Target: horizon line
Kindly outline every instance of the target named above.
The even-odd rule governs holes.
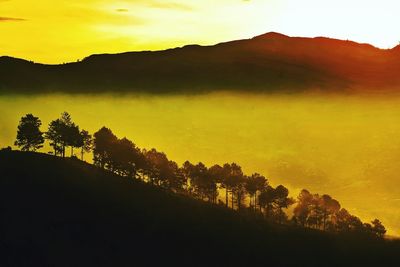
[[[325,39],[335,41],[347,42],[362,46],[369,46],[378,50],[385,51],[390,51],[400,47],[400,43],[390,48],[382,48],[375,45],[371,43],[365,42],[361,42],[355,41],[351,39],[345,39],[330,37],[319,35],[311,37],[307,36],[289,35],[274,31],[270,31],[265,33],[261,34],[248,38],[235,39],[217,42],[212,44],[202,45],[194,43],[188,43],[184,45],[180,46],[171,47],[163,49],[145,50],[131,50],[112,53],[107,52],[99,53],[88,54],[88,55],[75,61],[70,60],[72,61],[53,63],[48,63],[36,61],[26,58],[19,57],[10,55],[0,55],[0,61],[5,58],[12,59],[21,60],[36,64],[43,65],[50,65],[54,66],[61,65],[77,63],[82,61],[88,58],[93,56],[110,55],[120,55],[130,53],[153,52],[159,52],[177,49],[181,49],[187,47],[193,46],[204,47],[211,47],[223,44],[234,42],[250,40],[268,36],[279,36],[283,38],[300,39]]]

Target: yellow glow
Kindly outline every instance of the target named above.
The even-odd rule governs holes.
[[[36,97],[20,96],[0,97],[0,112],[2,116],[0,126],[0,147],[12,144],[15,139],[18,121],[21,116],[31,112],[42,119],[44,131],[51,120],[57,118],[62,111],[69,110],[74,121],[92,133],[104,125],[108,126],[120,137],[127,136],[141,147],[148,148],[154,147],[167,153],[169,157],[181,164],[187,159],[195,163],[201,161],[207,164],[230,162],[234,161],[240,164],[247,173],[258,172],[266,175],[274,185],[283,184],[290,188],[294,197],[304,187],[315,193],[327,193],[338,199],[342,205],[364,220],[379,218],[389,229],[389,234],[400,235],[400,175],[400,127],[399,120],[400,114],[399,97],[383,97],[379,98],[348,96],[252,96],[215,94],[199,96],[138,96],[134,97],[88,96],[40,96]],[[46,147],[41,151],[48,152],[50,148]]]
[[[163,49],[192,43],[209,44],[236,39],[247,38],[270,31],[275,31],[294,36],[322,36],[368,42],[380,47],[387,48],[397,45],[400,40],[400,30],[397,26],[400,22],[400,17],[397,13],[400,7],[399,1],[393,0],[349,0],[324,1],[314,0],[217,0],[196,0],[174,1],[148,0],[122,0],[118,1],[92,0],[79,1],[75,0],[41,0],[35,1],[23,0],[0,1],[0,18],[17,18],[25,20],[8,20],[0,19],[0,54],[19,57],[47,63],[57,63],[77,60],[94,53],[113,53],[125,51]]]

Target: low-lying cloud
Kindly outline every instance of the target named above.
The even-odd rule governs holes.
[[[0,15],[0,22],[12,22],[25,21],[26,19],[21,18],[5,17],[1,17]]]

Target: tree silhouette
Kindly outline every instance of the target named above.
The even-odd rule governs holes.
[[[282,185],[280,185],[276,187],[274,194],[274,199],[273,201],[276,207],[277,211],[278,219],[278,221],[281,225],[284,214],[282,208],[287,208],[291,205],[295,203],[295,202],[292,198],[288,197],[289,193],[289,190],[285,187]]]
[[[229,193],[231,189],[230,174],[231,176],[231,165],[227,163],[223,165],[221,181],[221,188],[224,188],[225,190],[225,206],[228,207],[229,205]]]
[[[303,189],[299,195],[297,200],[297,204],[294,210],[294,216],[297,222],[298,222],[303,226],[307,226],[312,227],[317,229],[328,230],[344,230],[349,227],[351,216],[346,209],[341,210],[339,202],[330,196],[325,194],[321,196],[317,194],[311,194],[308,190]],[[357,220],[353,218],[353,223],[357,225]]]
[[[70,114],[67,112],[63,112],[60,118],[50,122],[48,130],[46,134],[46,139],[50,140],[50,145],[53,147],[55,155],[60,154],[65,158],[65,150],[67,146],[71,146],[71,156],[73,156],[73,147],[82,147],[83,143],[82,137],[80,134],[79,127],[73,123]]]
[[[192,196],[199,198],[204,199],[205,196],[203,195],[202,184],[201,185],[203,178],[201,177],[206,175],[207,169],[203,163],[199,163],[196,165],[193,164],[188,161],[187,160],[184,164],[182,169],[186,175],[187,179],[188,178],[190,189]]]
[[[229,191],[231,194],[231,208],[234,209],[234,202],[235,194],[237,194],[237,200],[239,200],[240,201],[238,197],[242,193],[238,190],[242,191],[242,186],[244,187],[243,177],[243,173],[241,167],[235,163],[229,164],[225,163],[223,167],[223,178],[221,183],[222,187],[226,189],[226,205],[228,208],[228,197]]]
[[[113,144],[109,149],[108,153],[109,157],[107,161],[108,167],[110,169],[114,172],[122,176],[126,176],[131,178],[135,178],[137,174],[137,160],[139,157],[140,152],[133,142],[126,138],[121,139],[117,140]]]
[[[49,124],[48,130],[45,134],[45,138],[49,140],[50,142],[50,146],[53,147],[54,151],[54,155],[62,154],[63,149],[62,144],[62,128],[64,127],[62,121],[59,119],[58,119],[51,121]]]
[[[117,138],[112,132],[109,128],[103,127],[101,129],[94,134],[93,147],[93,153],[94,159],[93,157],[94,164],[104,169],[106,166],[106,164],[110,162],[110,158],[111,150],[113,146],[117,141]]]
[[[320,229],[323,220],[324,214],[324,210],[322,206],[322,202],[320,196],[317,194],[313,194],[309,209],[310,213],[309,216],[307,220],[308,225],[309,225],[316,229]]]
[[[235,183],[233,187],[234,198],[235,198],[237,206],[237,209],[240,210],[245,199],[246,195],[246,179],[249,177],[242,173],[241,175],[233,176],[234,180],[235,178]]]
[[[46,136],[54,150],[55,155],[61,154],[65,157],[65,148],[71,146],[71,157],[75,148],[81,148],[81,159],[83,160],[84,153],[93,150],[93,160],[95,165],[108,170],[120,176],[132,178],[138,178],[171,192],[187,194],[199,199],[213,203],[217,202],[219,189],[225,189],[225,205],[229,208],[229,197],[231,197],[231,209],[242,211],[248,193],[250,201],[248,210],[257,212],[257,204],[260,208],[260,213],[264,215],[266,219],[280,223],[288,223],[288,217],[285,211],[289,206],[297,202],[293,212],[292,222],[300,225],[326,231],[353,232],[371,235],[381,238],[385,235],[386,230],[382,223],[377,219],[369,223],[363,223],[358,217],[351,214],[345,209],[340,206],[339,202],[328,195],[311,194],[308,190],[303,189],[295,201],[289,195],[289,191],[284,185],[279,185],[275,188],[269,185],[267,179],[259,173],[253,173],[250,177],[244,174],[241,167],[235,163],[221,165],[214,165],[208,169],[201,161],[195,166],[187,160],[180,168],[176,162],[169,160],[166,154],[153,149],[148,150],[139,148],[130,140],[126,138],[118,139],[109,128],[103,127],[92,136],[85,130],[80,131],[78,126],[72,122],[71,116],[65,111],[61,117],[50,122]],[[43,134],[40,130],[41,121],[30,113],[21,118],[18,128],[16,145],[21,146],[23,151],[37,150],[43,146]]]
[[[44,139],[43,134],[40,130],[41,122],[39,118],[32,115],[32,114],[28,114],[21,118],[19,123],[18,128],[16,140],[14,144],[19,147],[20,147],[22,151],[35,151],[43,147]]]
[[[294,216],[296,219],[296,221],[300,223],[303,227],[306,226],[310,212],[311,207],[313,199],[313,198],[312,194],[308,191],[309,190],[303,189],[300,193],[297,199],[297,204],[295,208],[294,209]]]
[[[83,146],[83,140],[78,126],[73,123],[68,127],[66,128],[67,132],[66,139],[67,140],[66,145],[70,146],[71,150],[71,157],[74,155],[73,150],[74,148],[78,148]]]
[[[335,219],[336,221],[336,229],[343,232],[345,231],[349,231],[350,229],[350,219],[351,215],[350,214],[346,209],[342,208],[336,213]]]
[[[75,133],[76,130],[72,130],[73,125],[71,117],[69,113],[67,112],[63,112],[61,115],[60,121],[61,123],[60,131],[61,141],[62,152],[62,156],[65,157],[65,152],[66,146],[67,146],[71,143],[72,139],[70,135],[71,135],[73,131]]]
[[[231,189],[231,201],[232,207],[230,208],[234,209],[234,204],[235,194],[237,194],[238,208],[240,208],[239,205],[240,205],[239,201],[241,201],[240,194],[241,196],[244,185],[243,173],[241,167],[235,163],[230,164],[230,173],[228,177],[228,183]]]
[[[159,152],[155,148],[144,152],[145,157],[147,162],[145,171],[151,183],[176,192],[181,192],[186,184],[186,180],[185,176],[183,172],[174,161],[170,161],[167,157],[165,153]]]
[[[192,166],[189,170],[190,183],[193,191],[197,197],[204,200],[205,199],[214,202],[214,196],[217,190],[215,183],[212,181],[212,177],[210,176],[207,167],[202,163],[200,162],[196,165],[192,165]]]
[[[156,185],[161,186],[165,184],[164,177],[166,176],[161,174],[163,168],[164,172],[168,167],[168,159],[164,153],[159,152],[154,148],[148,151],[145,151],[145,156],[146,160],[148,163],[146,167],[147,167],[147,171],[146,172],[151,183]]]
[[[196,192],[193,192],[194,189],[192,185],[192,177],[194,170],[194,165],[188,161],[185,161],[183,164],[181,169],[182,173],[187,181],[186,190],[189,195],[192,195]]]
[[[331,196],[324,194],[321,198],[320,200],[323,214],[323,230],[326,230],[327,226],[327,220],[340,210],[340,206],[339,202],[331,197]]]
[[[215,198],[214,203],[218,202],[217,201],[217,198],[219,194],[219,189],[221,186],[222,181],[224,176],[224,172],[223,167],[217,164],[215,164],[208,169],[208,173],[210,177],[210,178],[213,182],[213,184],[211,185],[213,188],[211,191],[215,189],[214,188],[214,186],[216,191],[215,194]]]
[[[268,185],[264,189],[259,195],[258,197],[259,205],[264,209],[266,218],[270,218],[270,216],[276,196],[276,192],[274,188]]]
[[[253,206],[255,211],[256,210],[257,204],[257,192],[261,192],[268,184],[268,182],[266,178],[260,174],[256,173],[255,173],[246,179],[246,186],[245,184],[246,189],[249,194],[250,198],[250,206]],[[252,202],[253,199],[253,204]]]
[[[187,180],[184,174],[182,169],[180,168],[176,162],[170,160],[168,163],[168,168],[169,174],[167,180],[168,178],[168,189],[176,193],[184,193],[187,184]]]
[[[254,174],[251,176],[246,178],[246,182],[245,187],[246,190],[249,195],[250,203],[249,203],[251,208],[255,209],[256,205],[255,206],[256,201],[254,199],[256,198],[255,193],[256,195],[257,189],[256,182],[253,176],[256,174]]]
[[[83,162],[84,153],[88,153],[92,150],[93,142],[92,136],[90,135],[88,131],[82,129],[80,133],[81,139],[80,137],[81,143],[81,159]]]
[[[371,222],[373,226],[372,229],[372,230],[377,236],[381,238],[385,235],[386,231],[386,229],[382,223],[377,219],[376,219]]]

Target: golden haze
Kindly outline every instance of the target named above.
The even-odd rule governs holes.
[[[83,96],[48,95],[38,96],[0,96],[0,111],[2,115],[0,123],[0,146],[11,145],[15,139],[18,120],[27,113],[32,113],[43,120],[42,130],[46,130],[47,124],[65,110],[71,113],[74,121],[92,133],[104,125],[111,128],[119,137],[127,136],[142,148],[154,147],[167,153],[170,158],[181,164],[187,159],[195,163],[201,161],[208,165],[233,161],[242,165],[246,173],[259,172],[266,175],[274,185],[282,184],[288,186],[295,197],[303,187],[315,193],[327,193],[338,199],[352,213],[367,221],[377,217],[388,227],[390,235],[400,235],[400,175],[400,144],[398,119],[400,115],[399,97],[295,95],[250,95],[221,93],[195,96],[152,96],[148,95],[126,96]],[[42,151],[47,152],[51,148],[45,147]]]

